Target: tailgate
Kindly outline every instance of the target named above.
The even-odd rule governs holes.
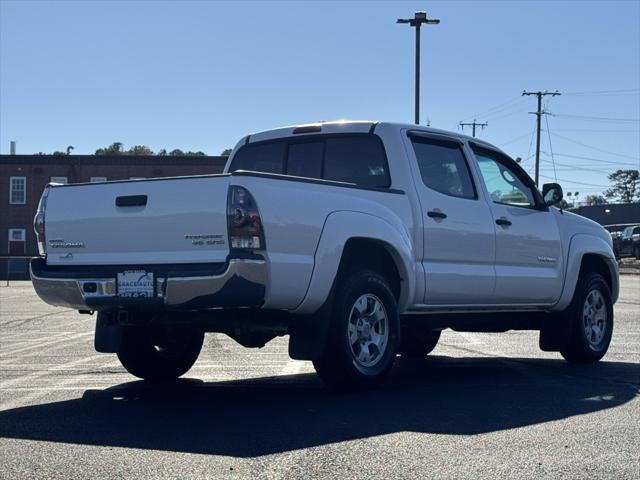
[[[47,200],[45,215],[47,254],[47,265],[132,265],[225,262],[228,252],[227,221],[227,194],[229,179],[227,175],[210,176],[58,186],[51,187]]]

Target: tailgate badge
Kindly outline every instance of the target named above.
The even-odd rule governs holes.
[[[225,245],[224,235],[220,234],[185,234],[184,238],[191,241],[192,245]]]
[[[50,248],[85,248],[84,242],[65,241],[64,239],[52,239],[48,242]]]

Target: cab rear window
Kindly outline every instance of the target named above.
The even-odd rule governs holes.
[[[263,144],[248,145],[241,148],[235,155],[230,171],[245,170],[280,174],[284,173],[283,168],[283,160],[286,147],[286,142],[271,142]]]
[[[305,139],[293,137],[286,140],[263,142],[242,147],[236,154],[228,171],[246,170],[344,182],[367,187],[387,188],[391,184],[385,152],[381,140],[373,134],[349,135],[340,135],[325,136],[315,135]]]

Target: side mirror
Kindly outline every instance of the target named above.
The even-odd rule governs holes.
[[[542,190],[542,194],[545,205],[550,206],[555,205],[561,202],[563,198],[563,192],[562,188],[559,184],[555,183],[545,183]]]

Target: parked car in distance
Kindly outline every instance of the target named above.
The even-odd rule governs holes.
[[[134,375],[150,381],[171,380],[187,372],[199,356],[205,332],[223,332],[247,347],[261,347],[276,336],[289,335],[290,357],[312,361],[322,380],[335,387],[361,387],[376,384],[389,372],[397,355],[423,357],[435,348],[442,330],[500,332],[514,329],[540,331],[540,347],[575,363],[596,362],[607,352],[613,330],[613,305],[618,296],[618,270],[609,233],[593,221],[556,208],[563,195],[559,184],[545,184],[541,192],[514,159],[487,142],[460,134],[408,124],[362,121],[321,123],[281,128],[244,136],[236,145],[221,175],[47,186],[34,221],[41,255],[31,261],[31,276],[36,292],[45,302],[97,314],[95,344],[97,351],[116,353],[124,367]]]
[[[621,233],[616,241],[614,241],[614,252],[617,258],[626,258],[631,257],[640,260],[640,225],[627,226]]]

